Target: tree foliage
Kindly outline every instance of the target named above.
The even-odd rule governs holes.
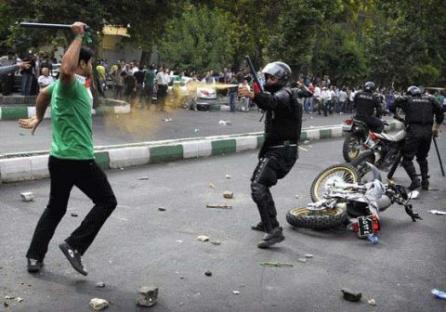
[[[154,45],[160,46],[162,59],[183,69],[205,70],[211,68],[217,70],[232,63],[236,67],[243,65],[245,55],[249,54],[257,67],[271,60],[279,59],[289,63],[295,73],[312,74],[320,76],[327,74],[336,84],[359,84],[365,79],[375,80],[379,85],[400,87],[410,84],[444,84],[446,75],[446,7],[443,0],[285,0],[281,1],[259,0],[192,0],[184,1],[162,0],[90,0],[70,1],[6,0],[0,2],[0,51],[12,47],[19,51],[53,40],[55,34],[51,32],[24,30],[14,26],[16,22],[27,20],[55,23],[71,23],[76,20],[84,21],[97,31],[105,24],[130,25],[131,40],[147,51],[151,51]]]

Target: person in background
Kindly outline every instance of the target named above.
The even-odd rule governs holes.
[[[41,70],[41,74],[38,79],[38,83],[40,90],[44,89],[45,88],[54,82],[54,78],[50,75],[49,74],[49,68],[47,67],[43,67]]]

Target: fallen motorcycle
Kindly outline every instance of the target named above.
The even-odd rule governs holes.
[[[392,183],[384,184],[381,179],[381,175],[375,166],[368,164],[373,174],[373,178],[372,182],[362,183],[355,181],[350,183],[341,178],[345,173],[347,168],[354,171],[355,169],[346,165],[332,166],[330,170],[333,172],[338,168],[342,175],[337,176],[325,182],[325,191],[321,199],[315,202],[309,203],[306,207],[290,209],[286,216],[287,222],[293,226],[297,227],[314,229],[319,230],[332,228],[340,226],[349,226],[361,238],[374,238],[380,229],[379,214],[384,211],[394,203],[401,205],[405,208],[405,212],[410,216],[413,222],[421,218],[417,213],[413,212],[412,206],[409,202],[411,198],[403,186]],[[358,175],[357,172],[352,175]]]

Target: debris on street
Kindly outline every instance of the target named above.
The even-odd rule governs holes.
[[[346,288],[342,288],[341,291],[343,294],[343,298],[348,301],[355,302],[357,302],[361,300],[362,294],[361,292],[356,292],[350,289]]]
[[[137,305],[140,306],[149,307],[153,306],[157,303],[158,299],[158,288],[153,286],[149,287],[150,286],[144,286],[139,289],[139,295],[137,301]]]
[[[446,211],[436,210],[429,210],[430,213],[436,215],[446,215]]]
[[[302,263],[306,263],[307,261],[307,259],[305,258],[298,258],[297,261]]]
[[[96,298],[94,298],[90,300],[89,306],[95,311],[100,311],[106,309],[109,305],[108,301],[104,299]]]
[[[211,244],[216,245],[216,246],[221,245],[221,241],[211,241]]]
[[[162,207],[159,207],[158,210],[163,212],[166,211],[166,208]]]
[[[30,202],[34,200],[34,194],[31,192],[24,192],[20,194],[22,199],[22,201],[26,202]]]
[[[105,283],[103,282],[98,282],[97,284],[96,282],[96,287],[99,288],[104,288],[105,287]]]
[[[232,206],[231,205],[223,204],[207,204],[206,206],[207,208],[211,208],[228,209],[232,209]]]
[[[295,265],[287,263],[271,262],[263,262],[259,264],[262,266],[269,267],[292,267]]]
[[[200,235],[197,237],[197,241],[198,240],[202,242],[206,242],[209,241],[209,237],[205,235]]]
[[[224,198],[228,199],[232,199],[234,196],[233,192],[228,191],[224,191],[223,196]]]
[[[233,290],[233,294],[235,295],[239,295],[240,293],[241,292],[237,290]]]
[[[73,217],[78,217],[78,214],[74,212],[73,211],[70,215]]]
[[[231,175],[227,174],[225,176],[226,179],[231,179]]]
[[[372,306],[376,306],[376,302],[375,299],[371,298],[373,299],[370,299],[368,300],[368,304]]]
[[[211,182],[210,181],[209,186],[210,188],[215,189],[215,185]]]
[[[438,299],[446,300],[446,292],[444,291],[442,291],[438,289],[432,289],[431,292],[434,296]]]
[[[212,276],[212,272],[208,270],[204,273],[204,274],[209,277]]]
[[[308,259],[314,258],[313,257],[313,255],[311,254],[305,254],[304,257]]]
[[[138,180],[149,180],[149,177],[145,176],[143,177],[138,178]]]

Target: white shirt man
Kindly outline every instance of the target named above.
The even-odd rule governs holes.
[[[49,70],[47,67],[43,67],[41,71],[42,71],[42,75],[39,76],[38,81],[39,88],[42,89],[54,82],[54,78],[53,77],[49,75]]]

